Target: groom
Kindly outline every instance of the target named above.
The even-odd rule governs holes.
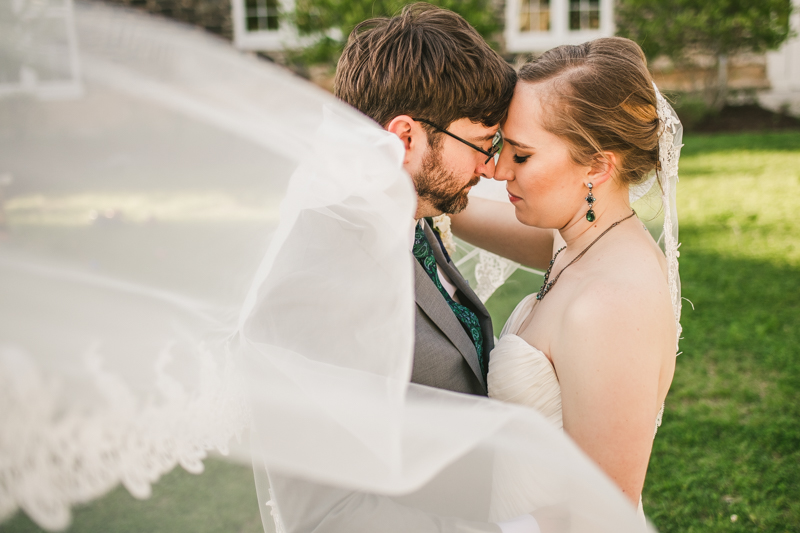
[[[458,392],[485,396],[489,354],[493,346],[492,323],[486,309],[450,260],[428,219],[444,213],[456,213],[467,207],[469,187],[476,185],[482,176],[492,177],[494,171],[493,142],[510,103],[516,80],[515,72],[462,17],[450,11],[423,4],[414,4],[392,19],[374,19],[363,22],[353,30],[339,62],[335,82],[335,95],[373,119],[401,140],[405,148],[404,168],[412,177],[418,198],[413,249],[415,274],[416,312],[415,347],[412,382]]]
[[[484,176],[493,176],[496,135],[508,108],[516,81],[515,71],[495,53],[464,19],[452,12],[425,4],[407,6],[398,17],[367,20],[353,29],[338,65],[335,83],[335,94],[397,136],[405,148],[404,167],[413,180],[418,199],[412,249],[414,259],[416,304],[415,348],[411,382],[463,393],[486,396],[489,353],[493,347],[492,321],[485,307],[451,261],[429,219],[444,213],[456,213],[466,208],[468,191]],[[270,473],[271,486],[287,532],[415,533],[459,532],[467,533],[512,531],[509,526],[434,517],[379,496],[322,486]],[[472,492],[489,489],[492,472],[480,472]],[[523,519],[522,528],[513,531],[537,531],[537,526]]]

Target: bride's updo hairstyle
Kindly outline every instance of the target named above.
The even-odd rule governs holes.
[[[656,168],[659,124],[654,86],[641,48],[634,42],[623,37],[602,38],[579,45],[566,45],[551,49],[538,58],[524,65],[519,72],[519,81],[550,84],[543,102],[543,127],[568,142],[572,159],[579,165],[590,165],[602,152],[611,151],[620,156],[616,168],[618,178],[623,184],[630,185],[641,182],[647,173]]]

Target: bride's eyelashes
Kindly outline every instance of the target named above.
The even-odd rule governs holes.
[[[530,155],[522,156],[515,154],[513,156],[513,161],[518,164],[521,164],[526,162],[530,157]]]

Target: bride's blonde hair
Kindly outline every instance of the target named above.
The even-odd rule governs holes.
[[[545,114],[543,124],[548,131],[566,140],[570,146],[571,156],[576,163],[587,166],[599,158],[603,151],[611,151],[620,156],[616,170],[621,182],[628,185],[639,183],[657,164],[659,123],[654,86],[642,49],[634,42],[624,38],[612,37],[599,39],[579,45],[565,45],[550,50],[521,68],[519,74],[520,82],[551,83],[544,106]]]

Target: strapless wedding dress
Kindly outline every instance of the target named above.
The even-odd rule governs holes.
[[[489,397],[535,409],[556,427],[563,430],[561,392],[556,372],[548,357],[540,350],[532,346],[516,334],[536,302],[535,294],[531,294],[520,302],[513,312],[502,330],[499,340],[491,353],[487,380]],[[517,463],[499,458],[494,464],[492,497],[490,510],[491,520],[506,520],[531,512],[531,502],[547,501],[543,489],[532,476],[527,476]],[[644,521],[644,516],[640,499],[638,513]]]

